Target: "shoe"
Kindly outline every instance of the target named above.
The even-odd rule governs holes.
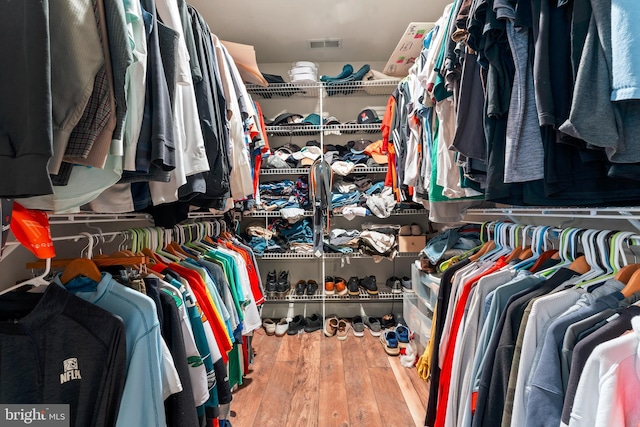
[[[340,296],[342,296],[347,295],[348,291],[347,289],[347,285],[344,279],[340,277],[336,277],[335,280],[335,287],[336,293]]]
[[[351,323],[354,336],[359,337],[363,337],[364,333],[365,325],[364,325],[362,316],[356,316],[352,318],[352,323]]]
[[[380,336],[380,340],[384,348],[386,353],[391,356],[396,356],[400,354],[400,349],[398,344],[398,340],[396,332],[392,330],[389,330]]]
[[[380,322],[377,318],[369,316],[367,316],[363,318],[363,320],[364,326],[368,329],[369,329],[371,335],[375,337],[379,337],[381,334],[381,326]]]
[[[266,288],[267,296],[273,299],[276,295],[277,280],[276,279],[276,272],[275,270],[272,272],[268,272],[266,283]]]
[[[328,275],[325,279],[325,294],[328,295],[334,295],[335,293],[335,286],[333,277],[329,276]]]
[[[411,236],[412,234],[411,226],[409,225],[402,225],[398,233],[399,236]]]
[[[287,333],[288,327],[288,322],[283,317],[276,325],[275,330],[275,334],[277,337],[281,337],[285,335]]]
[[[384,315],[381,320],[381,326],[384,330],[385,329],[393,328],[396,324],[395,318],[393,314],[389,313]]]
[[[296,315],[293,319],[289,324],[287,332],[288,335],[295,335],[304,329],[305,323],[305,318],[301,315]]]
[[[305,320],[304,331],[308,333],[314,332],[318,330],[322,329],[322,317],[317,314],[313,314],[312,316],[305,318]]]
[[[402,286],[400,278],[393,276],[386,280],[386,286],[390,289],[392,294],[401,294],[402,292]]]
[[[406,277],[402,277],[401,281],[403,293],[404,292],[414,293],[414,290],[413,290],[411,278],[404,276]]]
[[[326,337],[333,337],[336,333],[338,329],[338,321],[337,317],[333,316],[326,318],[323,331]]]
[[[310,296],[315,295],[318,289],[318,283],[314,280],[308,280],[307,282],[306,295]]]
[[[350,277],[347,283],[348,294],[352,296],[359,296],[360,294],[359,278],[357,276],[353,276],[351,277]]]
[[[289,280],[289,271],[281,271],[278,279],[276,289],[276,295],[280,298],[284,298],[291,288]]]
[[[396,314],[395,316],[396,322],[398,325],[402,325],[408,328],[408,325],[405,320],[403,316],[399,314]]]
[[[295,294],[300,296],[304,295],[307,289],[307,282],[304,280],[300,280],[296,283],[295,288]]]
[[[365,277],[360,281],[360,287],[361,287],[370,295],[378,295],[378,290],[376,281],[376,277],[374,275],[370,275]]]
[[[411,235],[414,236],[419,236],[423,234],[423,231],[420,225],[415,223],[414,223],[410,225],[411,229]]]
[[[410,339],[411,333],[410,335],[410,330],[405,326],[401,324],[398,324],[395,329],[396,334],[397,336],[399,348],[405,348],[408,346]]]
[[[264,328],[267,335],[272,337],[275,333],[276,329],[276,325],[274,321],[270,319],[264,319],[262,323],[263,328]]]
[[[337,331],[336,336],[337,334],[337,339],[343,341],[347,339],[349,330],[351,327],[349,322],[345,319],[340,319],[338,322]]]

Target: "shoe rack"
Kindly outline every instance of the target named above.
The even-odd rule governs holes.
[[[325,253],[318,257],[311,253],[265,253],[258,261],[264,284],[269,272],[279,275],[281,271],[289,271],[290,291],[283,295],[267,297],[262,313],[263,318],[293,317],[299,314],[307,316],[317,313],[324,315],[334,314],[340,317],[349,317],[360,314],[363,309],[367,315],[378,316],[391,312],[403,313],[403,293],[392,293],[385,283],[390,276],[411,276],[411,262],[418,258],[418,252],[401,252],[392,260],[383,260],[377,264],[371,256],[356,252],[351,254]],[[397,83],[387,82],[365,81],[341,85],[339,94],[332,88],[330,97],[326,84],[320,83],[303,85],[281,84],[264,87],[248,85],[247,89],[260,104],[266,117],[274,117],[284,111],[304,115],[315,113],[321,117],[334,116],[343,124],[329,125],[302,125],[266,126],[271,151],[287,143],[293,143],[302,147],[310,140],[318,140],[322,148],[325,144],[344,145],[351,140],[366,139],[374,142],[381,138],[380,124],[348,124],[344,122],[356,120],[359,111],[372,106],[385,106],[390,95],[397,88]],[[417,222],[425,232],[428,228],[428,212],[423,209],[395,210],[389,218],[382,219],[375,216],[357,217],[350,222],[341,214],[332,215],[330,228],[361,229],[363,223],[404,225]],[[324,291],[324,280],[326,276],[341,277],[347,282],[352,275],[360,278],[375,274],[379,293],[373,296],[361,288],[358,295],[327,295]],[[260,170],[260,182],[268,182],[294,178],[301,175],[308,175],[309,168],[264,169]],[[281,216],[279,211],[254,210],[243,214],[241,229],[260,220],[264,220],[263,227]],[[300,280],[316,280],[319,289],[312,295],[295,295],[295,284]],[[369,175],[372,181],[383,180],[387,171],[386,166],[358,168],[352,173]],[[330,74],[325,68],[321,63],[321,73]],[[314,211],[308,210],[305,215],[312,218]]]

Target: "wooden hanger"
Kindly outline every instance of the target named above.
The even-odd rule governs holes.
[[[492,239],[484,244],[476,254],[470,256],[469,259],[472,261],[476,261],[482,256],[486,253],[496,248],[496,244]]]
[[[640,292],[640,270],[636,270],[632,275],[626,285],[620,292],[627,298],[639,292]]]
[[[75,278],[80,276],[84,276],[96,282],[100,282],[102,275],[94,261],[86,258],[78,258],[71,261],[66,267],[60,279],[62,284],[66,284]]]
[[[582,255],[577,258],[570,264],[568,268],[582,275],[583,274],[587,273],[591,268],[587,261],[585,256],[583,255]]]
[[[640,268],[640,264],[631,264],[621,268],[614,277],[617,280],[623,283],[628,284],[631,278],[636,271]]]

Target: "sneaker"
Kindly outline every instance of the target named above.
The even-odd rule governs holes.
[[[288,323],[286,319],[282,318],[276,325],[275,330],[275,334],[277,337],[281,337],[285,335],[287,333],[288,329]]]
[[[347,339],[349,330],[351,327],[349,321],[345,319],[341,319],[338,321],[337,334],[336,332],[337,338],[338,340],[342,340],[343,341]]]
[[[295,288],[295,294],[300,296],[305,294],[307,287],[307,281],[303,280],[300,280],[296,283]]]
[[[402,292],[402,286],[400,278],[393,276],[386,280],[386,286],[390,289],[392,294],[401,294]]]
[[[372,336],[377,337],[381,335],[381,326],[380,322],[377,318],[369,316],[365,316],[363,319],[364,326],[369,330]]]
[[[380,340],[384,348],[386,353],[391,356],[395,356],[399,355],[400,351],[398,339],[396,332],[392,330],[389,330],[380,336]]]
[[[318,283],[314,280],[308,280],[307,282],[306,295],[309,296],[315,295],[318,289]]]
[[[351,277],[350,277],[347,283],[348,294],[352,296],[359,296],[360,294],[360,288],[359,284],[360,280],[357,276],[353,276]]]
[[[423,234],[423,231],[420,225],[416,223],[412,223],[411,226],[411,235],[414,236],[419,236]]]
[[[405,325],[399,324],[398,324],[395,329],[400,349],[401,348],[405,348],[408,346],[410,339],[410,335],[411,337],[410,331]]]
[[[376,277],[374,275],[370,275],[365,277],[360,281],[360,287],[361,287],[370,295],[378,295],[378,290],[376,281]]]
[[[276,293],[279,298],[284,298],[289,291],[291,287],[289,279],[289,272],[282,271],[279,276],[276,287]]]
[[[328,275],[325,279],[325,294],[328,295],[334,295],[335,293],[335,289],[334,278]]]
[[[403,293],[404,292],[414,293],[414,290],[413,290],[411,278],[404,276],[406,277],[402,277],[401,281]]]
[[[276,326],[275,322],[271,319],[264,319],[262,323],[263,328],[264,328],[266,333],[269,337],[274,335],[276,330]]]
[[[352,323],[351,323],[354,336],[359,337],[363,337],[364,333],[365,325],[364,325],[362,316],[356,316],[352,318]]]
[[[402,225],[398,233],[399,236],[410,236],[412,233],[412,229],[410,225]]]
[[[397,323],[396,323],[394,315],[391,313],[384,315],[381,320],[381,326],[384,330],[385,329],[393,328]]]
[[[313,314],[312,316],[305,318],[305,320],[304,331],[308,333],[314,332],[318,330],[322,329],[322,317],[317,314]]]
[[[265,289],[268,297],[273,298],[276,296],[276,291],[277,283],[276,276],[276,272],[275,270],[272,272],[268,272]]]
[[[331,316],[326,318],[323,331],[326,337],[333,337],[336,333],[338,329],[338,318],[334,316]]]
[[[293,319],[289,324],[287,332],[288,335],[295,335],[304,329],[305,323],[305,318],[301,315],[296,315]]]
[[[348,291],[347,289],[347,285],[344,279],[340,277],[336,277],[335,280],[335,288],[337,295],[342,296],[347,295]]]

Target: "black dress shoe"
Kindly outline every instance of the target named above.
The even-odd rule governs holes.
[[[287,334],[290,335],[294,335],[298,333],[299,331],[303,330],[306,324],[305,318],[301,315],[296,315],[291,322],[289,322]]]
[[[300,280],[296,283],[295,287],[295,291],[296,295],[300,295],[298,296],[304,295],[307,289],[307,281],[303,280]]]
[[[318,283],[314,280],[308,280],[307,283],[306,295],[311,296],[315,294],[317,292],[318,288]]]
[[[304,331],[309,333],[322,329],[323,324],[321,316],[317,314],[313,314],[312,316],[306,318],[305,321]]]

